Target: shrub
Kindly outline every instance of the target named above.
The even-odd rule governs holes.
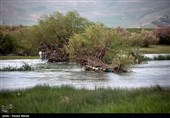
[[[12,35],[8,34],[3,34],[1,31],[0,33],[0,45],[1,43],[0,48],[0,54],[8,54],[12,53],[17,45],[16,44],[15,39]]]
[[[170,26],[165,26],[167,27],[163,26],[165,27],[159,27],[154,30],[154,32],[157,38],[158,37],[160,39],[159,42],[159,44],[166,44],[170,45]]]
[[[136,45],[142,47],[149,47],[149,45],[158,43],[159,40],[153,32],[151,31],[142,30],[141,33],[137,34],[139,33],[131,33],[130,37],[129,38],[129,39],[131,43],[131,45]]]

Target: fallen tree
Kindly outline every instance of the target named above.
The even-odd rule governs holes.
[[[84,67],[86,71],[95,71],[100,72],[98,71],[111,72],[117,72],[115,73],[120,72],[126,72],[128,71],[124,68],[120,66],[122,65],[117,65],[113,66],[105,63],[103,62],[99,59],[95,57],[91,56],[85,56],[83,57],[78,59],[77,62],[78,62]]]

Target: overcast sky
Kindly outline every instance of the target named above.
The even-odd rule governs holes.
[[[75,10],[83,17],[95,22],[100,22],[104,24],[109,27],[115,27],[119,26],[124,27],[138,27],[144,23],[149,22],[163,15],[167,15],[170,16],[170,0],[0,0],[1,1],[0,10],[0,16],[1,24],[18,25],[18,24],[27,25],[32,25],[36,24],[41,15],[46,14],[51,14],[57,11],[64,13],[71,10]]]

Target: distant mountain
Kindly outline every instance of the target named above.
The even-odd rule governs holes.
[[[163,7],[164,5],[160,8],[161,7],[158,7],[152,10],[154,11],[150,12],[148,11],[142,16],[144,17],[139,18],[139,20],[135,23],[141,26],[140,27],[150,28],[154,28],[160,25],[165,25],[167,26],[168,25],[169,27],[170,23],[170,9],[169,5],[170,7],[170,2],[166,3],[167,6],[165,7]]]
[[[157,19],[151,22],[151,24],[158,26],[170,26],[170,17],[168,16],[163,16],[161,17],[160,17]]]
[[[154,28],[160,26],[170,26],[170,16],[164,15],[166,16],[160,16],[147,22],[141,24],[141,27],[148,28]]]

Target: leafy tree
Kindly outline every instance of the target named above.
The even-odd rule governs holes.
[[[45,15],[41,16],[41,17],[38,24],[30,27],[25,27],[20,25],[18,31],[14,33],[14,35],[18,41],[20,46],[19,47],[17,51],[18,52],[23,55],[35,55],[38,53],[38,49],[41,43],[46,42],[44,43],[48,43],[56,47],[57,48],[63,48],[64,44],[68,42],[68,38],[75,33],[82,32],[85,26],[89,24],[90,22],[87,20],[79,16],[79,14],[75,11],[71,11],[66,14],[65,15],[59,12],[55,12],[54,14],[49,15]]]
[[[16,42],[14,37],[9,34],[4,35],[1,31],[0,34],[0,44],[1,42],[0,49],[0,54],[11,54],[14,50],[16,47]]]
[[[89,21],[84,18],[80,17],[78,13],[75,11],[71,11],[65,14],[65,15],[59,12],[55,12],[54,14],[48,15],[43,15],[39,21],[38,25],[37,25],[33,27],[33,33],[32,33],[35,40],[33,41],[42,42],[50,43],[54,44],[59,47],[62,48],[64,44],[68,42],[68,38],[74,34],[75,33],[82,32],[85,26],[90,23]]]
[[[133,57],[131,56],[130,55],[132,50],[133,50],[131,46],[130,46],[126,43],[124,43],[124,39],[117,33],[113,30],[111,30],[106,27],[102,25],[98,25],[94,24],[86,27],[84,32],[83,33],[75,34],[69,39],[69,42],[67,46],[65,46],[67,51],[69,54],[70,59],[79,61],[78,60],[83,57],[86,56],[92,56],[101,60],[104,62],[109,63],[113,63],[111,64],[115,65],[123,67],[125,63],[125,65],[130,64]],[[116,63],[115,59],[119,61],[119,63]],[[127,58],[125,59],[122,58]],[[125,62],[126,59],[126,64]]]
[[[75,33],[82,32],[85,26],[91,23],[91,22],[86,19],[81,17],[76,11],[70,11],[65,14],[59,13],[61,12],[56,12],[53,14],[49,15],[45,15],[41,16],[37,25],[35,25],[27,27],[21,25],[17,26],[0,26],[0,30],[4,35],[8,34],[14,38],[15,38],[17,46],[15,46],[15,52],[24,55],[34,55],[38,53],[38,49],[41,43],[45,42],[53,45],[56,47],[63,48],[64,45],[68,42],[68,38],[74,34]]]
[[[18,49],[17,47],[16,53],[20,55],[27,55],[25,56],[31,55],[35,55],[35,50],[36,48],[32,46],[34,45],[33,38],[34,40],[32,33],[32,27],[25,27],[27,28],[23,28],[21,29],[17,32],[13,34],[16,38],[18,43]]]

